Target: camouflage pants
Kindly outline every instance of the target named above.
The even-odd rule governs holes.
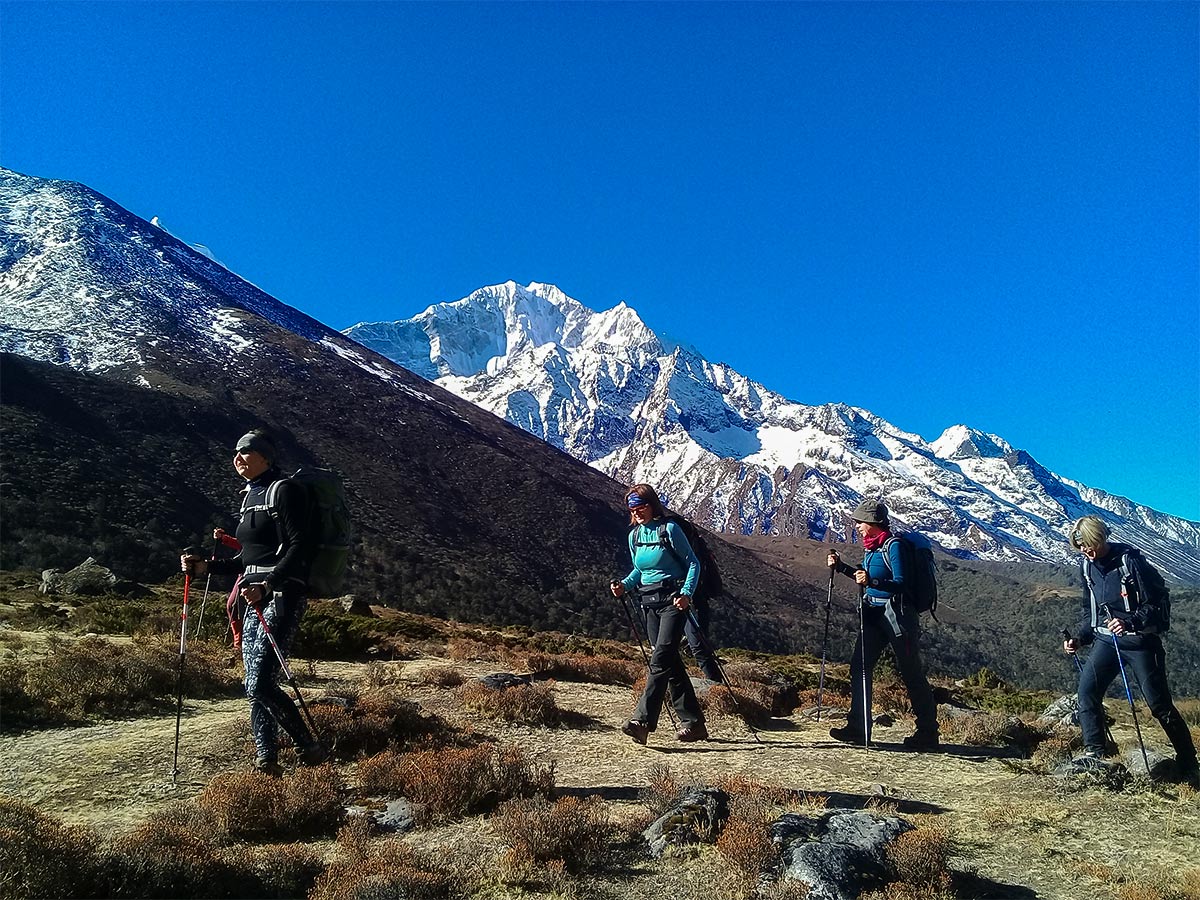
[[[275,761],[278,750],[278,731],[281,726],[298,749],[310,746],[315,740],[293,701],[279,685],[280,663],[253,606],[248,605],[243,623],[242,650],[245,673],[245,689],[250,702],[250,723],[258,759]],[[263,611],[263,617],[281,652],[286,656],[308,602],[302,594],[276,591]]]

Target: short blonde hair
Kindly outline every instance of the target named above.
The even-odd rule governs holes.
[[[1097,548],[1108,542],[1110,532],[1107,525],[1097,516],[1091,515],[1079,518],[1072,524],[1069,534],[1069,541],[1072,549],[1079,550],[1086,548]]]

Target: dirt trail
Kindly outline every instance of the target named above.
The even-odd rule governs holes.
[[[949,746],[934,754],[903,753],[898,743],[910,729],[904,725],[878,730],[879,750],[848,747],[829,739],[827,730],[838,719],[815,722],[801,715],[776,721],[756,738],[743,724],[722,718],[710,720],[711,742],[678,744],[666,719],[647,747],[636,746],[618,730],[634,703],[627,687],[557,683],[555,701],[579,720],[569,728],[536,728],[472,721],[478,730],[519,746],[540,762],[554,762],[560,788],[583,794],[598,793],[619,807],[632,810],[653,766],[666,763],[681,780],[709,782],[727,773],[831,797],[831,802],[860,805],[872,796],[894,799],[905,812],[928,812],[945,823],[961,849],[955,867],[972,869],[1013,891],[1009,896],[1076,898],[1081,884],[1079,873],[1064,874],[1066,861],[1090,859],[1109,864],[1182,870],[1195,865],[1194,848],[1200,841],[1200,797],[1087,793],[1059,798],[1048,780],[1013,772],[999,750]],[[0,792],[35,803],[42,811],[106,831],[127,829],[168,803],[194,796],[218,771],[249,766],[250,752],[236,737],[235,723],[247,716],[244,699],[186,703],[179,784],[171,781],[174,714],[0,738]],[[451,665],[472,676],[498,670],[497,663],[469,664],[426,658],[388,665],[425,709],[452,719],[462,719],[447,690],[417,684],[422,669]],[[365,675],[365,665],[320,662],[304,693],[313,700],[339,681],[352,681]],[[1127,842],[1096,842],[1094,834],[1127,834]]]

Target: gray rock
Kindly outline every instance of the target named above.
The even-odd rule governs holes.
[[[1176,768],[1174,759],[1150,747],[1146,748],[1146,760],[1143,759],[1140,747],[1135,746],[1126,751],[1125,758],[1125,764],[1131,775],[1148,775],[1155,780],[1173,780],[1176,776]],[[1147,760],[1150,766],[1147,770]]]
[[[953,719],[969,718],[986,714],[981,710],[961,706],[949,703],[944,703],[937,706],[937,712],[938,718]]]
[[[1037,721],[1044,724],[1065,727],[1077,726],[1079,722],[1078,717],[1078,704],[1076,695],[1064,695],[1048,705]]]
[[[860,810],[834,809],[825,811],[818,817],[787,813],[771,825],[771,839],[779,849],[784,866],[780,877],[799,881],[808,886],[810,900],[855,900],[866,888],[886,878],[885,846],[915,826],[898,817],[887,817]]]
[[[407,832],[415,827],[415,810],[413,804],[404,797],[388,800],[382,809],[371,806],[355,805],[348,806],[346,810],[348,817],[370,817],[377,827],[383,831],[395,833]]]
[[[650,856],[660,858],[669,847],[695,843],[714,843],[728,815],[728,795],[719,789],[705,788],[692,788],[687,791],[677,805],[650,825],[642,834],[649,847]]]
[[[1118,789],[1130,781],[1130,772],[1122,763],[1091,756],[1085,754],[1063,763],[1056,767],[1051,774],[1058,778],[1084,781],[1102,787]]]
[[[42,583],[40,589],[43,594],[53,594],[60,593],[76,595],[90,595],[101,594],[111,591],[119,580],[112,571],[98,564],[94,558],[90,557],[69,572],[62,573],[53,569],[44,570],[42,574]]]
[[[494,673],[482,676],[478,680],[494,690],[502,690],[515,687],[527,686],[532,683],[532,679],[525,676],[521,676],[511,673]]]

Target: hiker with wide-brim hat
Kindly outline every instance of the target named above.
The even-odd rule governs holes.
[[[613,595],[622,599],[626,592],[636,592],[644,621],[647,640],[651,647],[646,685],[633,718],[623,726],[622,731],[637,743],[646,744],[649,734],[655,730],[669,688],[679,727],[676,738],[684,742],[707,740],[708,734],[695,691],[680,654],[680,647],[691,599],[699,579],[700,564],[681,527],[670,521],[654,489],[647,483],[632,486],[625,496],[631,527],[628,540],[633,567],[625,577],[611,584]],[[664,547],[659,539],[659,528],[664,525],[670,548]]]
[[[1169,629],[1169,593],[1160,575],[1136,547],[1111,540],[1109,528],[1101,518],[1090,514],[1074,521],[1068,535],[1070,546],[1080,552],[1084,615],[1065,636],[1063,650],[1074,655],[1082,646],[1092,645],[1091,653],[1080,669],[1078,689],[1078,714],[1084,742],[1084,757],[1095,760],[1106,755],[1104,697],[1110,684],[1127,669],[1133,674],[1153,717],[1157,719],[1174,748],[1179,778],[1200,787],[1196,748],[1187,723],[1173,702],[1167,678],[1165,649],[1161,635]],[[1133,711],[1133,694],[1127,696]]]
[[[296,634],[307,604],[306,568],[311,554],[307,532],[309,509],[304,489],[283,477],[276,464],[276,445],[264,430],[252,430],[238,439],[233,458],[234,469],[246,481],[236,539],[242,548],[236,557],[208,560],[187,553],[180,558],[183,572],[193,575],[239,575],[241,596],[246,605],[241,641],[252,736],[256,746],[256,767],[269,774],[278,775],[278,731],[281,726],[292,740],[301,763],[319,765],[328,755],[278,682],[283,657]],[[271,646],[272,637],[279,651]]]
[[[916,717],[916,732],[903,740],[906,748],[919,750],[932,749],[939,744],[936,706],[919,654],[919,611],[913,603],[903,603],[905,564],[900,542],[892,539],[887,507],[881,502],[865,500],[854,510],[853,519],[864,548],[864,563],[857,568],[841,562],[836,552],[830,551],[827,562],[831,569],[853,579],[859,586],[861,596],[860,627],[851,665],[851,707],[847,725],[830,731],[831,737],[847,743],[868,744],[871,732],[871,685],[873,670],[884,648],[891,646]]]

